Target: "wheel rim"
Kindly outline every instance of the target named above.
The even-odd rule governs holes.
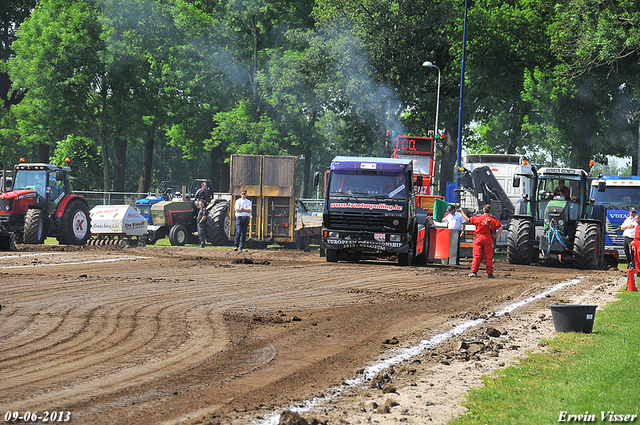
[[[187,238],[186,232],[181,229],[180,230],[176,232],[176,239],[178,243],[182,245],[183,244],[186,242],[186,238]]]
[[[75,237],[79,240],[83,239],[86,235],[88,231],[88,220],[86,214],[81,210],[77,210],[73,216],[73,221],[72,219],[73,227],[73,232]]]

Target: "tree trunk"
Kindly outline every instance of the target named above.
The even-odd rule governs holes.
[[[153,154],[155,142],[155,129],[150,129],[147,133],[147,137],[145,141],[143,157],[143,162],[138,188],[138,192],[141,194],[149,192],[150,186],[151,175],[153,163]]]
[[[49,144],[45,143],[39,143],[38,146],[38,161],[36,162],[45,163],[49,163],[50,161],[50,153],[49,155],[50,149]]]
[[[108,148],[105,135],[101,133],[99,136],[99,141],[101,149],[101,157],[103,165],[103,192],[110,192],[111,186],[109,164]]]
[[[303,198],[309,198],[309,190],[311,171],[311,162],[312,150],[309,148],[305,150],[304,158],[302,190],[300,197]]]
[[[582,108],[580,119],[578,121],[578,144],[577,148],[579,153],[578,162],[578,167],[589,171],[589,163],[591,159],[592,147],[592,130],[595,117],[595,108],[591,99],[586,97],[581,98]]]
[[[456,173],[455,169],[457,162],[457,126],[449,125],[446,132],[446,136],[444,140],[444,143],[440,151],[441,154],[440,159],[440,175],[437,193],[441,196],[446,196],[446,182],[456,182]],[[438,165],[436,162],[436,168]]]
[[[126,153],[127,140],[121,136],[122,129],[119,129],[114,140],[114,171],[115,175],[114,180],[114,192],[124,192],[125,186]],[[120,203],[124,203],[124,198],[122,197],[116,202]]]
[[[214,192],[229,192],[230,169],[228,163],[225,163],[225,158],[221,147],[217,146],[212,149],[210,155],[210,164],[211,172],[210,174]]]

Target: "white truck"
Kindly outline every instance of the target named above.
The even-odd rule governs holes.
[[[461,207],[470,214],[479,214],[483,205],[488,204],[492,205],[494,214],[503,224],[504,230],[508,230],[508,223],[514,207],[524,194],[531,195],[531,179],[522,177],[529,175],[533,177],[532,167],[528,165],[526,160],[520,155],[514,154],[471,154],[466,156],[463,168],[469,171],[468,175],[473,177],[473,190],[463,184],[460,196]],[[471,247],[474,231],[474,226],[466,225],[465,230],[465,237],[460,242],[463,249]],[[496,249],[506,249],[508,231],[503,231],[496,241]],[[502,190],[500,191],[488,184],[494,177]],[[513,182],[514,176],[519,176],[521,185],[514,187]],[[482,171],[482,181],[478,180],[478,171]],[[501,203],[499,199],[505,197],[509,199],[503,199]],[[493,177],[487,174],[493,173]]]

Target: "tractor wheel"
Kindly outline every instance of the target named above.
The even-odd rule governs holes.
[[[208,242],[215,246],[224,246],[229,244],[230,218],[229,210],[230,208],[230,204],[227,200],[218,202],[209,210],[207,222],[207,238]]]
[[[599,266],[602,248],[602,243],[599,224],[579,222],[576,227],[573,258],[575,266],[581,269],[595,269]]]
[[[328,249],[326,251],[326,261],[329,262],[337,262],[338,260],[338,250]]]
[[[14,232],[15,238],[15,243],[20,244],[22,244],[24,240],[24,235],[23,231],[16,231]]]
[[[509,228],[507,242],[507,257],[510,264],[520,264],[527,265],[537,260],[535,253],[538,251],[529,243],[533,232],[533,225],[532,221],[525,219],[521,219],[513,218],[509,224]]]
[[[26,244],[42,244],[45,238],[44,233],[44,213],[41,209],[32,208],[27,211],[24,221],[24,227],[23,242]]]
[[[172,246],[184,246],[187,241],[188,237],[188,233],[186,228],[182,225],[175,225],[170,229],[169,234],[169,239]]]
[[[57,239],[60,244],[75,245],[85,245],[91,235],[90,230],[90,217],[89,210],[86,204],[80,200],[72,200],[66,206],[61,219],[60,228],[60,233]]]

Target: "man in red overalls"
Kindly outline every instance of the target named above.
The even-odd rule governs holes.
[[[640,266],[640,263],[638,262],[640,259],[640,214],[636,214],[635,221],[639,224],[636,228],[635,232],[635,236],[633,240],[630,245],[632,248],[635,266],[634,266],[637,271]]]
[[[493,271],[493,240],[501,233],[503,229],[500,221],[491,215],[491,206],[486,204],[483,208],[483,214],[474,216],[470,218],[466,216],[461,207],[459,210],[465,219],[471,224],[475,226],[475,235],[473,243],[473,258],[469,277],[477,277],[482,255],[484,252],[484,261],[486,266],[487,278],[494,278]]]

